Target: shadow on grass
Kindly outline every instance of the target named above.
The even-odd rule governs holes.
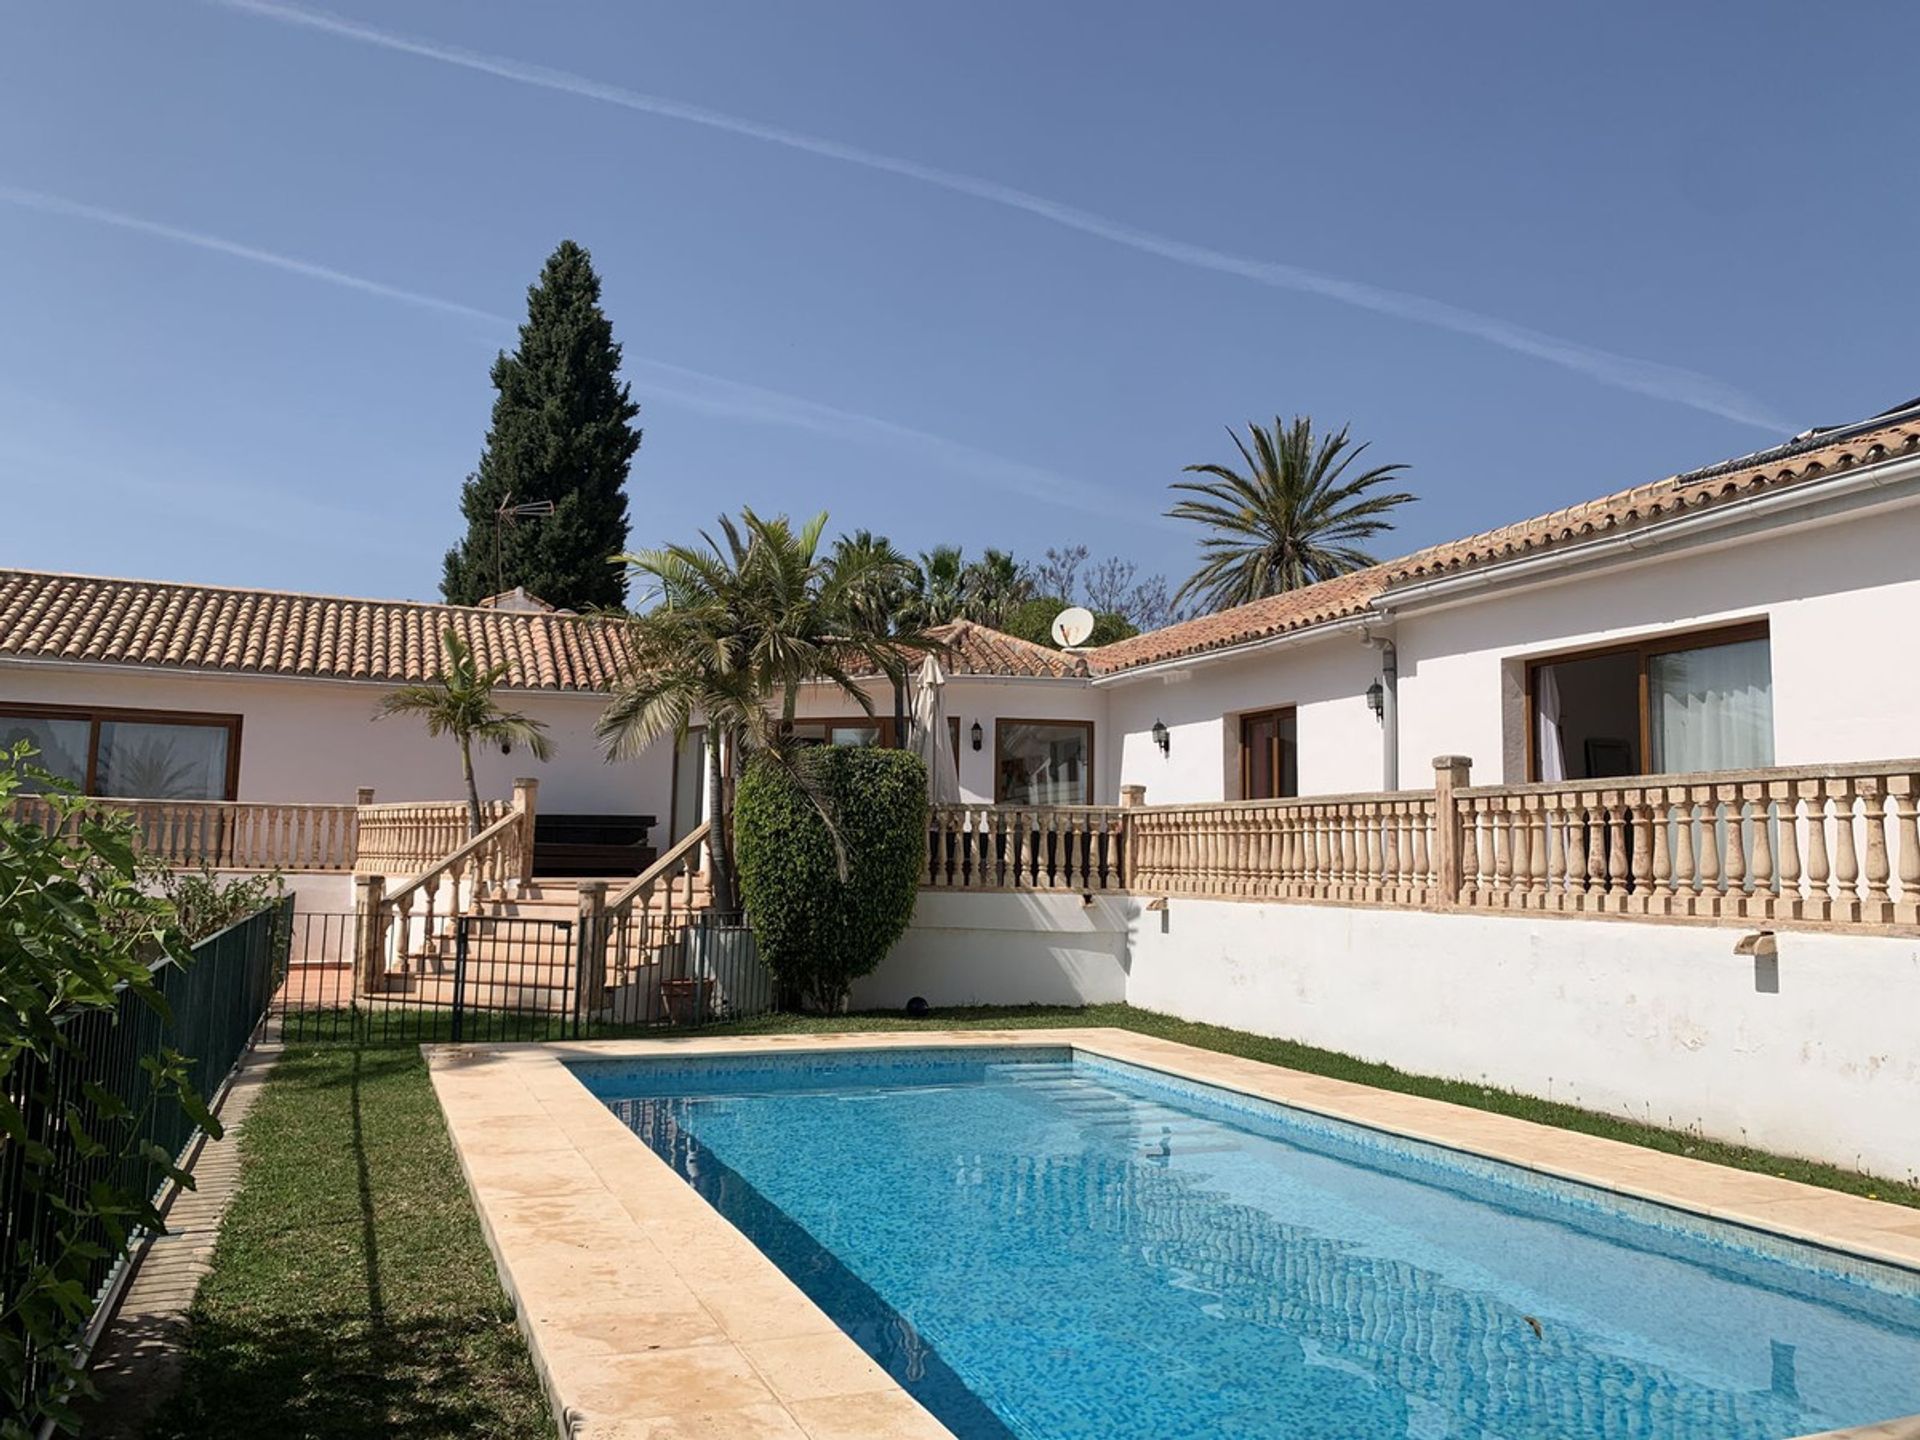
[[[366,1314],[342,1312],[264,1325],[201,1317],[194,1326],[187,1363],[196,1380],[145,1430],[147,1440],[203,1440],[207,1437],[261,1436],[271,1440],[387,1440],[401,1435],[411,1440],[535,1433],[522,1427],[502,1428],[502,1398],[492,1377],[519,1372],[520,1339],[507,1316],[370,1322]]]

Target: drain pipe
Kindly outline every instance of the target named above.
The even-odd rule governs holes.
[[[1399,738],[1397,685],[1398,679],[1396,646],[1392,640],[1362,631],[1362,641],[1368,648],[1378,650],[1381,657],[1382,706],[1380,717],[1382,732],[1382,790],[1391,792],[1399,790]]]

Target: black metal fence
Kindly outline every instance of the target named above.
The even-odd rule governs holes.
[[[773,1009],[773,987],[740,916],[696,915],[546,918],[455,916],[401,933],[396,925],[372,961],[358,953],[361,917],[342,913],[306,913],[293,916],[289,966],[270,1009],[275,1032],[288,1043],[351,1044],[477,1043],[595,1038],[742,1018]]]
[[[174,1097],[158,1095],[142,1060],[169,1049],[190,1058],[189,1077],[199,1097],[211,1104],[253,1038],[285,967],[293,902],[287,898],[195,945],[189,966],[160,962],[151,972],[169,1012],[164,1015],[131,990],[123,989],[113,1007],[78,1012],[62,1026],[70,1047],[56,1052],[49,1063],[25,1056],[0,1081],[23,1117],[24,1133],[0,1142],[0,1309],[8,1309],[38,1269],[54,1260],[69,1213],[103,1183],[124,1194],[157,1197],[166,1179],[160,1155],[178,1160],[199,1135],[197,1121]],[[122,1252],[105,1224],[96,1221],[78,1236],[87,1257],[78,1282],[96,1300],[108,1295],[120,1272]],[[102,1103],[102,1094],[120,1097],[129,1115],[116,1121]],[[43,1147],[40,1164],[30,1161],[24,1140]],[[104,1150],[92,1154],[82,1135],[104,1142]],[[122,1145],[128,1124],[136,1125],[132,1144]]]

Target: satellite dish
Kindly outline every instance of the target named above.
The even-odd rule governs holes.
[[[1051,626],[1051,633],[1056,644],[1063,648],[1072,648],[1083,644],[1091,636],[1095,623],[1095,616],[1084,607],[1074,606],[1061,611],[1054,619]]]

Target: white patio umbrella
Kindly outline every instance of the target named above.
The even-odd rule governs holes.
[[[960,803],[961,797],[955,758],[950,745],[944,699],[946,677],[935,656],[930,654],[925,657],[914,682],[911,712],[913,748],[925,762],[928,771],[930,800],[936,806]]]

